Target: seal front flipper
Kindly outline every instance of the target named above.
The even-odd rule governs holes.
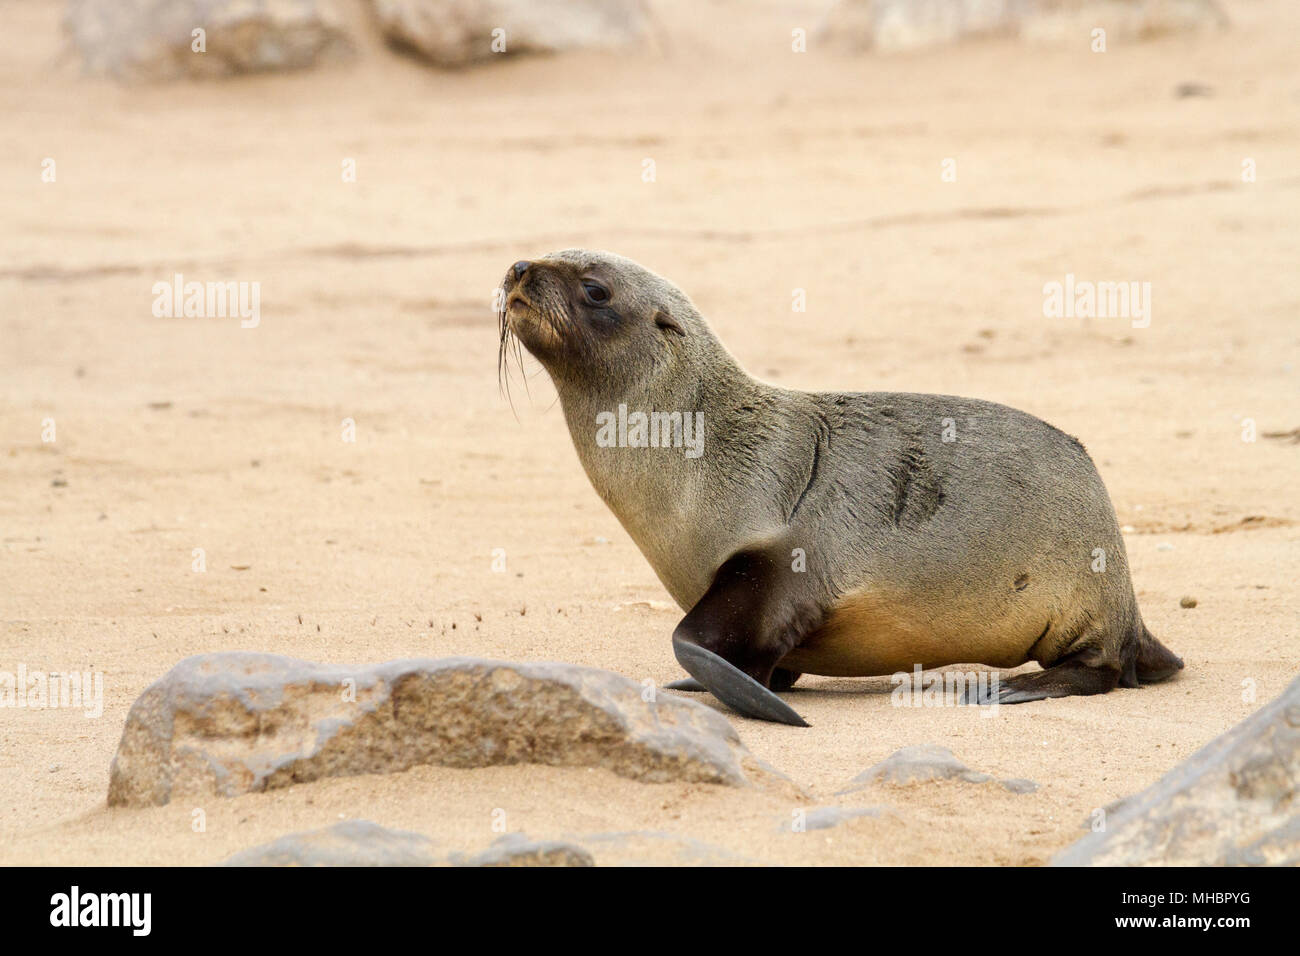
[[[673,635],[674,655],[686,671],[719,699],[742,715],[798,726],[809,726],[796,712],[769,689],[779,660],[805,635],[815,617],[802,610],[794,581],[783,576],[783,567],[761,552],[740,552],[720,566],[708,591],[679,624]],[[788,688],[796,675],[781,671],[780,684]]]
[[[770,689],[777,692],[788,690],[797,680],[802,675],[785,669],[776,668],[769,683]],[[664,685],[666,689],[675,690],[681,692],[709,692],[708,688],[694,678],[685,678],[670,682]]]
[[[674,652],[679,662],[719,699],[742,715],[797,726],[809,726],[803,718],[775,694],[748,675],[706,648],[675,636],[673,640]]]

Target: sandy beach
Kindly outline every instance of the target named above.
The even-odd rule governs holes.
[[[505,809],[510,831],[538,838],[653,831],[639,861],[786,864],[1041,864],[1082,835],[1091,811],[1142,788],[1279,693],[1300,671],[1300,322],[1300,76],[1295,57],[1300,8],[1281,0],[1228,3],[1231,30],[1089,49],[993,40],[892,56],[790,53],[790,27],[814,25],[826,3],[655,3],[663,34],[650,49],[511,59],[450,73],[390,52],[357,16],[360,47],[352,62],[299,73],[128,87],[82,75],[64,51],[57,2],[11,0],[0,14],[0,210],[0,670],[93,670],[104,675],[103,715],[56,709],[0,709],[0,864],[210,864],[285,834],[356,817],[428,835],[449,851],[477,851],[494,841],[492,810]],[[511,262],[577,245],[633,257],[683,287],[748,371],[778,385],[815,390],[895,390],[969,395],[1023,408],[1081,439],[1095,460],[1117,510],[1145,623],[1187,666],[1174,682],[1000,709],[890,707],[890,679],[805,677],[786,697],[813,725],[804,731],[727,714],[747,748],[796,782],[807,801],[757,789],[633,782],[606,771],[524,765],[334,779],[205,803],[206,831],[194,833],[190,802],[137,810],[106,807],[109,768],[131,702],[184,656],[248,649],[343,665],[453,655],[580,664],[663,683],[682,676],[668,640],[681,612],[583,475],[548,378],[535,361],[501,394],[492,294]],[[976,771],[1038,783],[1029,795],[962,781],[835,795],[857,774],[905,745],[944,745]],[[1044,284],[1066,278],[1151,283],[1150,322],[1044,316]],[[155,317],[153,285],[176,276],[260,283],[260,319]],[[793,810],[821,806],[888,808],[824,831],[787,833]],[[806,289],[807,312],[791,311],[793,289]],[[43,159],[57,161],[57,181],[41,181]],[[597,863],[625,860],[593,841]],[[343,160],[355,159],[357,182],[341,181]]]

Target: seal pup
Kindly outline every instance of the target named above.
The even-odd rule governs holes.
[[[750,377],[726,350],[687,296],[670,282],[622,256],[572,248],[509,267],[501,295],[499,373],[518,342],[539,360],[554,382],[577,454],[594,488],[626,529],[685,615],[671,637],[676,658],[696,682],[743,715],[807,726],[775,692],[787,689],[804,673],[838,676],[884,675],[963,662],[1012,668],[1033,660],[1044,669],[1002,680],[996,700],[1008,704],[1072,695],[1090,695],[1168,678],[1184,664],[1149,633],[1139,614],[1115,512],[1099,475],[1080,442],[1028,413],[978,399],[911,393],[811,393],[776,387]]]

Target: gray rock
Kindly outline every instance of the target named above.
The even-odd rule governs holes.
[[[156,81],[188,76],[214,76],[272,70],[295,70],[346,56],[352,48],[333,0],[69,0],[64,19],[64,30],[88,71],[133,81]],[[195,52],[193,30],[204,29],[204,52]]]
[[[990,775],[973,771],[955,757],[948,749],[935,745],[921,745],[901,748],[889,757],[867,769],[853,779],[849,787],[838,793],[846,794],[855,792],[877,783],[910,784],[936,780],[955,779],[973,783],[983,783],[996,780]],[[1032,781],[1021,778],[997,781],[1009,791],[1017,793],[1033,793],[1038,785]]]
[[[222,866],[561,866],[595,866],[597,854],[601,865],[628,866],[698,865],[709,866],[759,865],[759,861],[689,837],[660,831],[625,831],[569,836],[556,840],[534,840],[516,832],[499,838],[488,849],[477,854],[455,853],[443,857],[436,852],[434,842],[419,834],[388,829],[366,820],[346,821],[324,829],[289,834],[270,843],[237,853],[223,862]]]
[[[651,22],[644,0],[371,0],[371,10],[389,44],[409,51],[439,66],[458,67],[497,56],[524,53],[553,53],[590,48],[615,48],[637,43],[646,36]],[[493,50],[494,41],[504,42],[504,50],[499,53]]]
[[[1030,40],[1079,45],[1088,50],[1093,28],[1106,29],[1107,40],[1134,40],[1176,33],[1223,28],[1228,20],[1214,0],[839,0],[827,14],[819,34],[828,45],[850,51],[901,51],[987,37],[1016,37]]]
[[[493,843],[489,849],[479,854],[466,858],[461,855],[455,855],[451,858],[454,865],[478,867],[537,867],[594,866],[595,862],[587,850],[576,844],[560,841],[535,841],[516,833],[503,836]]]
[[[786,832],[805,832],[831,828],[852,819],[864,817],[879,817],[885,808],[878,807],[851,807],[849,808],[829,806],[814,808],[805,812],[803,816],[803,831],[796,831],[794,819],[784,821],[779,828]]]
[[[607,671],[555,663],[526,664],[465,658],[391,661],[368,669],[349,670],[268,654],[224,653],[187,658],[143,692],[132,706],[111,769],[108,801],[111,806],[163,805],[178,796],[232,796],[335,776],[399,772],[421,764],[466,768],[522,763],[605,768],[626,777],[647,782],[682,781],[795,790],[790,782],[749,753],[726,718],[704,705],[663,693],[646,702],[641,684]]]
[[[1209,866],[1244,865],[1300,865],[1300,687],[1298,678],[1275,700],[1196,752],[1150,787],[1117,803],[1107,815],[1105,831],[1091,833],[1052,858],[1052,866],[1182,865]]]
[[[605,866],[747,866],[760,865],[760,861],[690,837],[661,831],[621,831],[583,835],[576,838],[595,855],[598,865]]]
[[[430,866],[440,863],[433,841],[417,833],[386,828],[367,820],[348,820],[323,829],[291,833],[270,843],[237,853],[220,865],[227,866]]]

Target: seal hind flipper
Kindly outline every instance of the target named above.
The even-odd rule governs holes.
[[[684,692],[707,692],[708,688],[693,678],[686,678],[673,681],[665,685],[666,689],[674,690]]]
[[[1140,683],[1151,683],[1166,680],[1184,667],[1184,661],[1154,637],[1144,625],[1140,625],[1141,631],[1138,640],[1138,648],[1135,663],[1135,676]]]
[[[999,704],[1015,704],[1059,697],[1093,695],[1107,693],[1115,687],[1120,678],[1120,669],[1111,663],[1092,663],[1079,656],[1074,656],[1037,672],[1014,676],[1002,682],[996,699]]]
[[[730,557],[716,572],[711,587],[673,631],[673,652],[686,671],[728,705],[743,715],[800,726],[809,725],[768,687],[774,681],[784,690],[800,675],[776,667],[777,662],[810,630],[819,617],[805,609],[795,588],[798,579],[792,571],[789,578],[781,574],[783,565],[762,551],[742,551]]]

